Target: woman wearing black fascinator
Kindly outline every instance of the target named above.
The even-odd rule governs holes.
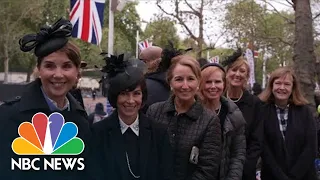
[[[143,69],[143,65],[134,59],[128,60],[123,54],[118,56],[105,57],[106,63],[102,71],[107,73],[109,87],[107,96],[110,103],[115,109],[111,115],[99,122],[93,124],[92,148],[96,161],[95,169],[98,171],[94,174],[98,174],[97,179],[113,179],[132,180],[136,179],[145,180],[162,180],[171,179],[172,169],[172,154],[166,130],[153,123],[151,119],[146,117],[140,110],[143,106],[147,97],[146,83],[144,78]]]
[[[263,136],[263,124],[258,117],[262,115],[258,113],[261,106],[261,101],[255,96],[250,93],[247,89],[247,83],[249,78],[250,72],[250,68],[248,62],[244,59],[242,49],[238,49],[221,64],[226,67],[226,78],[227,82],[226,91],[226,97],[232,101],[238,106],[241,111],[246,122],[245,132],[246,138],[246,159],[243,170],[243,180],[256,180],[256,164],[261,152]]]
[[[39,179],[45,177],[48,179],[80,179],[84,177],[86,171],[68,170],[62,168],[61,171],[46,170],[34,171],[12,171],[10,167],[10,159],[15,158],[17,159],[21,157],[13,153],[11,148],[11,144],[14,139],[18,137],[18,128],[21,123],[26,121],[31,122],[33,117],[36,113],[42,112],[48,116],[54,112],[58,112],[62,114],[66,122],[72,122],[76,124],[78,128],[78,132],[77,137],[81,138],[86,145],[87,140],[90,135],[90,131],[86,112],[76,100],[68,93],[77,82],[80,74],[79,70],[81,61],[79,49],[75,45],[68,41],[68,37],[71,35],[72,25],[69,21],[61,18],[51,26],[41,28],[39,32],[35,34],[27,34],[19,40],[20,48],[23,52],[28,52],[34,50],[34,54],[37,59],[37,68],[39,77],[33,82],[27,85],[24,92],[21,97],[17,97],[13,100],[7,102],[0,106],[1,120],[6,124],[1,130],[1,141],[4,145],[1,151],[0,164],[0,176],[3,179]],[[82,157],[86,159],[87,150],[85,149],[81,154],[73,157]]]

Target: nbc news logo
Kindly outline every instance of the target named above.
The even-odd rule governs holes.
[[[84,149],[84,143],[80,138],[76,137],[78,133],[78,128],[74,123],[70,122],[65,123],[64,117],[59,113],[55,112],[48,117],[43,113],[38,113],[33,116],[32,123],[28,122],[24,122],[19,126],[18,131],[19,137],[12,142],[12,149],[15,154],[20,155],[31,155],[35,156],[48,155],[78,155],[82,153]],[[11,157],[11,170],[19,169],[20,170],[31,170],[29,169],[38,170],[61,170],[63,166],[67,170],[73,170],[77,165],[77,170],[82,170],[86,167],[83,162],[85,158],[50,158],[50,161],[43,157],[43,166],[38,165],[42,163],[40,158],[34,158],[32,159],[23,157],[16,160]]]

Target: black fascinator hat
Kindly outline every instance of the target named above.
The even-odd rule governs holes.
[[[72,36],[71,35],[72,29],[72,25],[70,21],[62,18],[61,18],[51,26],[46,26],[42,27],[38,33],[34,34],[28,34],[23,37],[19,40],[20,49],[24,52],[28,52],[34,49],[34,53],[38,58],[38,60],[60,49],[66,45],[68,41],[68,37]]]
[[[126,89],[132,90],[138,85],[142,82],[145,84],[144,74],[143,72],[146,67],[144,63],[142,63],[137,59],[133,59],[128,57],[128,55],[122,54],[117,56],[113,55],[107,56],[107,53],[101,53],[101,55],[105,56],[104,58],[106,65],[102,68],[102,72],[107,74],[108,87],[107,97],[112,107],[116,108],[117,100],[118,95],[123,91],[128,90]],[[146,88],[142,88],[143,98],[143,102],[145,102],[147,95]]]
[[[243,55],[243,53],[240,47],[239,49],[238,47],[237,51],[235,51],[232,55],[227,57],[226,60],[225,60],[221,63],[223,67],[224,66],[228,66],[234,63],[239,57]]]
[[[184,49],[179,49],[175,48],[173,42],[171,41],[169,41],[167,46],[163,49],[161,57],[161,61],[159,65],[159,70],[164,72],[165,71],[170,68],[172,58],[173,58],[180,55],[186,54],[187,52],[192,50],[192,48]]]

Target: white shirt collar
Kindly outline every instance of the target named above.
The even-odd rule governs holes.
[[[121,133],[124,134],[129,127],[131,128],[134,133],[138,136],[139,136],[139,115],[137,115],[137,117],[135,121],[130,125],[125,124],[121,118],[119,117],[121,116],[118,116],[120,125]]]

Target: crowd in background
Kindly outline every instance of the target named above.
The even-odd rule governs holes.
[[[153,46],[143,50],[137,60],[124,56],[105,56],[106,64],[101,70],[108,75],[108,84],[107,99],[114,110],[108,114],[104,112],[102,104],[97,104],[94,113],[88,116],[77,96],[76,85],[81,76],[80,72],[81,62],[79,49],[68,40],[72,26],[69,21],[61,19],[56,23],[34,36],[27,35],[20,40],[20,49],[26,52],[34,49],[39,77],[27,86],[23,95],[0,106],[0,113],[5,126],[1,126],[1,135],[0,178],[5,179],[39,179],[45,177],[49,179],[92,179],[131,180],[135,179],[146,180],[255,180],[257,169],[261,172],[260,178],[264,180],[317,180],[315,165],[317,154],[317,132],[313,112],[307,107],[308,102],[303,96],[294,71],[289,67],[281,67],[272,72],[266,88],[262,91],[257,83],[252,89],[254,93],[247,91],[250,68],[240,49],[236,51],[221,64],[211,63],[205,61],[200,64],[198,60],[187,54],[188,50],[178,50],[172,44],[163,48]],[[17,130],[21,122],[30,121],[36,112],[42,112],[49,115],[53,112],[61,113],[66,121],[75,123],[78,128],[78,137],[85,142],[86,147],[82,154],[73,157],[85,157],[86,171],[67,170],[55,171],[10,171],[10,159],[20,157],[12,152],[11,143],[18,135]],[[31,46],[30,41],[37,41],[36,45]]]

